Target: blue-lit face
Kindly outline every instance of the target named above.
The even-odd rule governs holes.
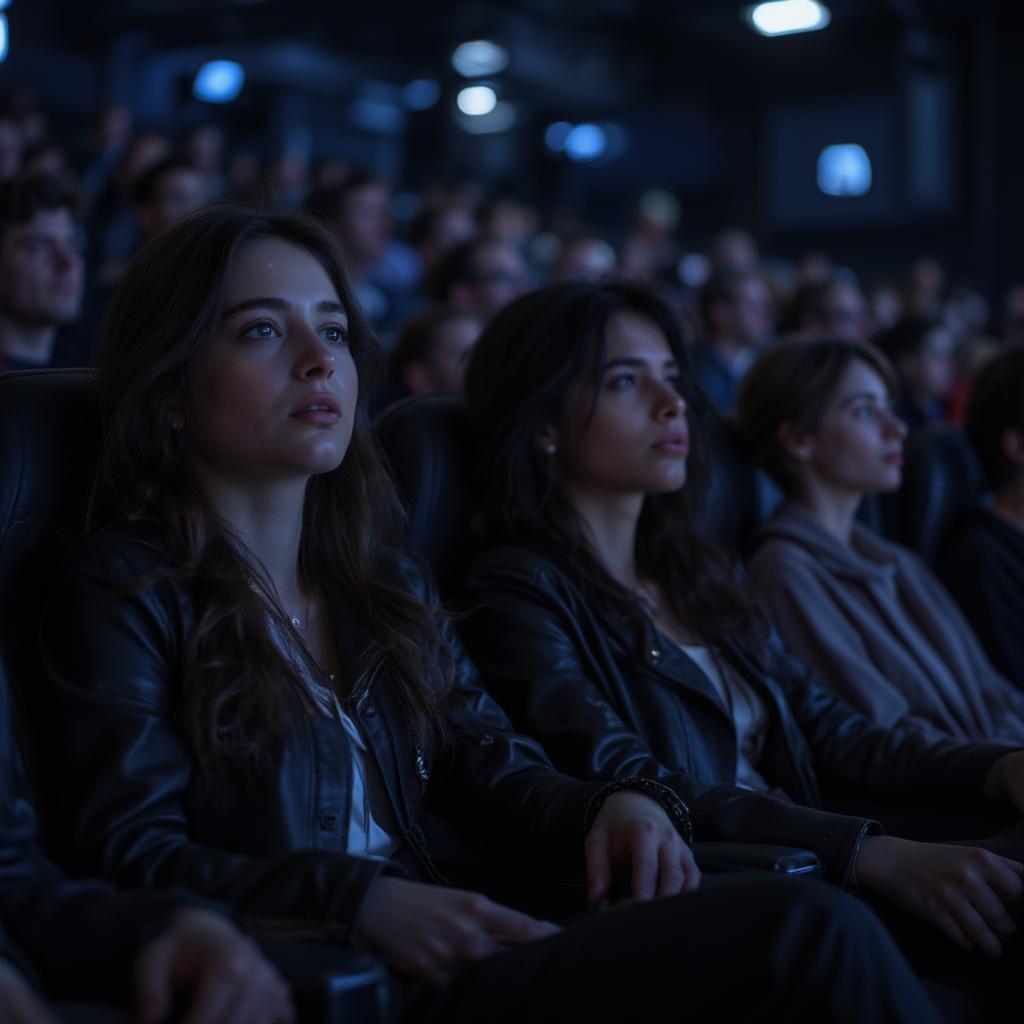
[[[337,468],[346,454],[354,423],[358,390],[357,373],[348,343],[348,317],[323,266],[309,253],[277,238],[254,243],[241,252],[228,278],[219,325],[192,367],[192,403],[185,420],[197,469],[207,481],[237,484],[302,479]]]
[[[633,496],[678,491],[685,483],[689,436],[684,399],[680,393],[679,368],[663,332],[651,319],[625,310],[612,316],[607,327],[605,363],[596,381],[590,377],[577,382],[569,392],[560,422],[549,427],[540,444],[555,444],[552,465],[556,478],[570,499]],[[596,385],[597,399],[591,414]]]

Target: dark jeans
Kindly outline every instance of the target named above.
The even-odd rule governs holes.
[[[928,1022],[942,1019],[881,922],[859,900],[833,886],[768,874],[706,875],[698,892],[598,912],[549,939],[513,949],[467,967],[445,986],[419,986],[409,991],[408,1020],[421,1024],[489,1021],[495,1024],[543,1024],[576,1020],[620,1022],[628,1020],[680,1021],[777,1019],[840,1022]]]

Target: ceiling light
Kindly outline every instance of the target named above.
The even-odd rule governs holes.
[[[480,85],[465,87],[459,91],[456,101],[459,110],[469,116],[482,116],[491,113],[497,105],[497,97],[493,87]]]
[[[216,60],[204,64],[196,75],[193,86],[193,92],[196,98],[205,102],[216,103],[226,103],[236,99],[245,83],[245,72],[241,65],[233,61],[225,60]]]
[[[463,77],[475,77],[500,73],[507,67],[509,59],[508,52],[499,45],[487,40],[474,40],[461,43],[454,51],[451,58],[452,67]]]
[[[745,17],[755,30],[764,36],[776,36],[824,29],[829,23],[832,17],[827,7],[816,0],[769,0],[747,7],[743,12]]]
[[[604,154],[607,147],[607,134],[601,126],[589,123],[575,125],[565,138],[564,150],[569,159],[578,162],[586,162],[598,159]]]

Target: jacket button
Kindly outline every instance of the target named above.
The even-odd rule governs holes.
[[[320,824],[323,829],[328,830],[332,830],[337,827],[339,819],[338,813],[333,810],[325,810],[320,816]]]
[[[656,648],[651,648],[649,652],[650,656],[653,660],[659,660],[661,653],[660,649]]]

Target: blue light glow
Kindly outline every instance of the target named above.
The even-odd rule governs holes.
[[[0,62],[4,61],[8,55],[9,51],[9,36],[8,21],[6,15],[0,14]]]
[[[216,60],[204,64],[196,75],[193,86],[193,92],[196,98],[202,101],[212,103],[226,103],[235,99],[242,90],[245,80],[245,72],[241,65],[234,61]]]
[[[870,159],[864,148],[857,144],[837,144],[825,147],[820,153],[817,164],[817,181],[819,189],[826,195],[845,197],[855,197],[864,195],[870,190],[872,182],[872,168]]]
[[[603,128],[595,124],[585,123],[576,126],[569,132],[565,140],[564,149],[566,154],[572,161],[585,162],[598,159],[604,154],[607,146],[607,134]]]
[[[441,86],[437,81],[430,79],[417,79],[408,83],[403,90],[403,98],[407,107],[412,110],[420,111],[429,109],[436,104],[441,94]]]

